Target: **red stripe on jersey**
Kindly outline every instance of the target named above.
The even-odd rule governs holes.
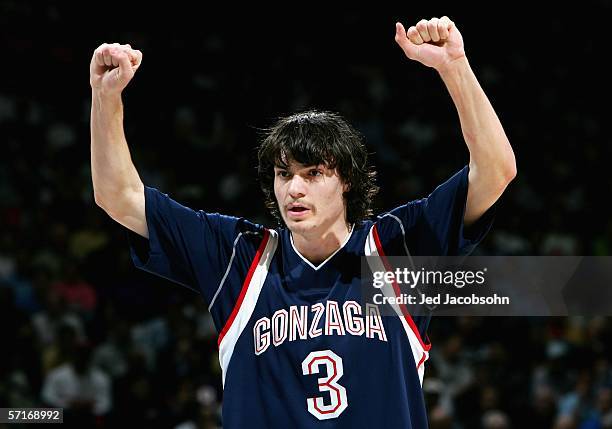
[[[399,304],[399,306],[405,319],[408,323],[419,342],[425,351],[429,351],[431,347],[431,343],[425,344],[422,339],[417,327],[407,309],[405,304]],[[382,246],[377,230],[377,225],[374,225],[373,229],[372,229],[374,241],[384,266],[387,271],[392,272],[393,270],[387,259]],[[397,297],[401,296],[401,291],[396,281],[393,279],[393,288]]]
[[[417,370],[418,370],[425,360],[426,356],[426,355],[424,352],[417,366]]]
[[[269,238],[269,231],[265,228],[264,236],[260,245],[251,264],[244,282],[240,293],[236,303],[225,325],[221,331],[218,338],[218,346],[220,345],[225,335],[230,328],[240,308],[249,286],[255,270],[260,260]]]

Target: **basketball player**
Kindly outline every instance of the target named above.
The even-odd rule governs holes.
[[[426,197],[400,206],[369,221],[371,199],[376,191],[365,148],[357,132],[338,115],[326,112],[308,111],[283,118],[270,128],[259,149],[259,177],[269,207],[282,224],[278,229],[266,228],[235,217],[192,210],[142,182],[132,162],[124,133],[121,94],[141,64],[142,54],[129,45],[105,44],[95,50],[90,67],[92,92],[91,135],[92,176],[96,203],[129,231],[132,260],[140,268],[198,291],[206,302],[218,330],[219,356],[224,387],[223,420],[224,428],[427,428],[427,419],[422,390],[424,367],[431,346],[425,332],[429,319],[399,312],[397,317],[382,317],[380,307],[360,300],[360,261],[367,254],[384,266],[385,254],[445,255],[468,254],[490,228],[493,206],[516,173],[514,154],[498,118],[469,66],[460,32],[448,17],[421,21],[407,30],[397,22],[395,40],[408,58],[435,69],[447,87],[458,112],[463,133],[470,155],[470,163]]]

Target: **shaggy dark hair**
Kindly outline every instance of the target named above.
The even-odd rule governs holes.
[[[258,174],[266,205],[276,219],[284,225],[274,193],[274,166],[287,167],[291,159],[308,166],[322,164],[331,169],[336,169],[343,183],[348,184],[348,190],[343,194],[348,224],[358,223],[372,215],[371,203],[379,189],[375,184],[376,171],[368,164],[368,154],[363,143],[363,137],[345,120],[338,114],[325,111],[310,110],[279,119],[272,127],[265,130],[258,152]]]

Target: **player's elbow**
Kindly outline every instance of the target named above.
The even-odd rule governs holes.
[[[97,206],[101,208],[105,208],[103,206],[103,198],[98,194],[100,193],[94,192],[94,200]]]
[[[498,157],[496,159],[485,162],[477,162],[474,160],[470,160],[470,174],[472,179],[485,183],[488,189],[494,189],[500,193],[515,179],[517,172],[516,162],[513,153],[510,153],[510,155],[502,159]]]
[[[500,187],[504,188],[516,178],[517,172],[516,158],[513,151],[508,144],[507,150],[496,158],[491,164],[492,168],[487,169],[495,179],[495,183],[498,183]]]
[[[105,212],[112,218],[114,218],[113,209],[112,210],[113,204],[110,203],[111,199],[103,195],[98,192],[94,192],[94,200],[97,206],[101,208]]]
[[[508,184],[517,177],[517,170],[516,159],[512,151],[505,161],[501,168],[502,172],[502,176],[507,185]]]
[[[508,162],[509,163],[498,166],[495,172],[491,177],[491,186],[495,187],[500,194],[501,194],[514,179],[517,173],[516,169],[516,165],[513,161],[512,163]]]
[[[108,203],[108,198],[106,198],[101,194],[98,192],[94,192],[94,200],[97,206],[101,208],[106,211],[107,211]]]

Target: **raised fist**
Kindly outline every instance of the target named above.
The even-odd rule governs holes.
[[[453,22],[446,15],[441,18],[433,18],[429,20],[422,19],[417,24],[410,27],[406,31],[404,27],[400,22],[396,23],[396,29],[395,40],[402,49],[407,57],[439,71],[441,71],[453,61],[465,56],[463,39],[459,31]]]
[[[94,51],[90,65],[90,84],[94,90],[107,94],[120,94],[130,81],[141,64],[142,58],[142,53],[138,50],[132,49],[129,44],[121,45],[117,43],[111,44],[102,44]]]

